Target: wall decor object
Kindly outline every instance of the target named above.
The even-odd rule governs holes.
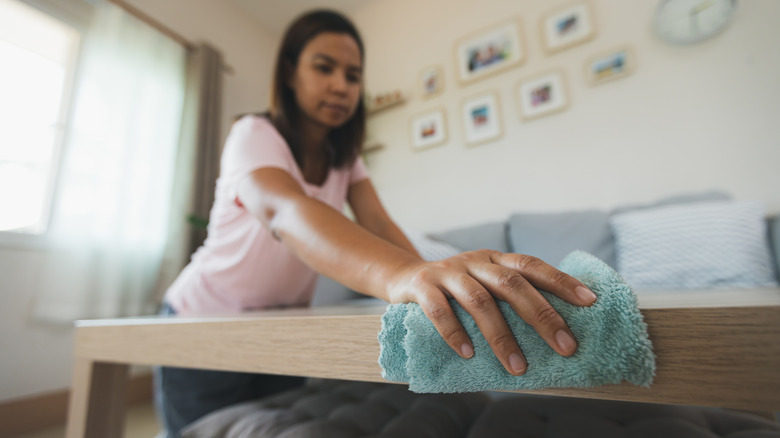
[[[419,87],[421,91],[421,94],[424,99],[433,97],[442,93],[444,88],[444,83],[443,70],[441,65],[436,65],[425,68],[421,73],[419,79]]]
[[[498,139],[502,134],[502,130],[498,97],[497,93],[493,92],[487,92],[465,99],[462,105],[462,116],[466,143],[469,145],[475,145]]]
[[[624,46],[615,49],[597,54],[587,59],[585,63],[585,71],[587,80],[590,85],[596,85],[616,79],[628,76],[634,71],[636,64],[634,50],[628,46]]]
[[[502,22],[484,30],[473,33],[457,41],[455,47],[456,71],[459,82],[464,85],[493,74],[522,64],[526,56],[525,44],[521,32],[521,26],[518,20],[513,19]]]
[[[530,78],[522,80],[518,84],[516,90],[516,95],[521,116],[524,120],[529,120],[548,115],[565,110],[569,104],[569,99],[567,93],[563,72],[559,70],[555,70],[550,72]]]
[[[406,99],[402,92],[398,90],[393,91],[380,94],[373,94],[367,93],[365,96],[365,101],[366,111],[368,115],[371,115],[388,108],[405,103]]]
[[[412,146],[413,150],[420,150],[439,145],[444,143],[447,138],[445,113],[443,109],[436,109],[412,117],[411,124]]]
[[[588,1],[573,4],[564,8],[558,9],[544,15],[541,22],[542,40],[546,51],[551,54],[588,41],[594,37],[596,33],[593,10]]]
[[[662,0],[657,6],[654,14],[653,25],[655,32],[663,41],[673,44],[690,44],[702,41],[718,34],[726,28],[734,16],[737,4],[737,0]]]

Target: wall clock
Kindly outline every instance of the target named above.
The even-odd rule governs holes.
[[[702,41],[717,34],[727,27],[733,16],[736,8],[737,0],[662,0],[658,5],[655,12],[653,25],[656,33],[663,41],[674,44],[690,44]]]

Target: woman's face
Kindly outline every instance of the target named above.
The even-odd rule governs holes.
[[[305,117],[315,124],[329,128],[336,128],[347,122],[353,115],[361,98],[362,80],[362,61],[359,47],[355,40],[347,34],[327,32],[321,33],[310,40],[301,53],[296,68],[289,84],[294,91],[298,105]]]

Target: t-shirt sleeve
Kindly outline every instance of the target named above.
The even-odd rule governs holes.
[[[246,116],[234,124],[226,143],[223,153],[222,172],[226,177],[235,182],[257,169],[268,167],[279,168],[291,173],[294,162],[286,142],[267,119],[253,116]]]
[[[353,165],[350,174],[350,178],[349,183],[350,185],[368,178],[370,177],[363,159],[361,156],[358,156]]]

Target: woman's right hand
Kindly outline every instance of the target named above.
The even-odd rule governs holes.
[[[596,300],[595,294],[579,281],[532,256],[487,250],[480,250],[463,253],[440,261],[413,263],[400,268],[389,286],[388,295],[390,303],[417,302],[449,346],[462,357],[469,358],[474,354],[473,345],[467,333],[455,316],[448,299],[453,298],[472,316],[497,358],[512,375],[521,375],[527,371],[527,363],[521,350],[496,304],[495,299],[506,301],[522,319],[526,322],[561,356],[573,355],[577,348],[576,340],[564,320],[536,288],[545,290],[574,305],[590,307]]]

